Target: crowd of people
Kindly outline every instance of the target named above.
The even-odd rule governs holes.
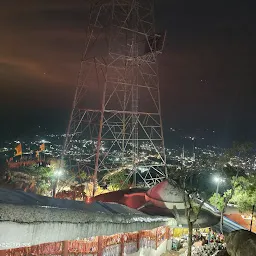
[[[210,228],[204,229],[195,229],[193,234],[192,241],[192,255],[195,256],[216,255],[214,254],[225,249],[225,242],[223,233],[219,233],[215,232]],[[187,256],[188,236],[188,234],[183,235],[174,239],[173,238],[172,249],[176,250],[182,253],[183,250],[183,253],[182,255]]]
[[[208,233],[201,233],[200,230],[196,230],[194,235],[193,236],[193,245],[196,247],[201,246],[205,246],[203,245],[208,244],[213,243],[217,245],[221,248],[225,247],[224,246],[224,237],[223,233],[218,233],[214,232],[210,227]]]
[[[208,232],[204,233],[199,230],[196,230],[194,235],[193,236],[193,242],[192,255],[198,256],[205,255],[216,255],[214,254],[225,249],[225,244],[224,237],[223,233],[219,233],[215,232],[210,228],[209,228]]]

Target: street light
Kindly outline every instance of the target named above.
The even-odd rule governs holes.
[[[55,173],[53,174],[56,179],[55,180],[53,188],[53,197],[57,196],[56,195],[56,192],[60,176],[62,176],[63,172],[63,169],[61,168],[57,169],[53,172]]]
[[[54,173],[54,177],[55,176],[59,178],[62,174],[62,170],[61,169],[57,169]]]
[[[217,199],[219,188],[220,183],[224,183],[225,181],[226,180],[218,176],[216,176],[214,177],[214,181],[217,185],[216,192],[216,202],[215,202],[217,206]]]

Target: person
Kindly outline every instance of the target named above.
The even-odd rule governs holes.
[[[216,233],[212,231],[211,232],[211,242],[215,242],[216,240]]]
[[[223,233],[220,233],[220,235],[219,239],[222,244],[224,241],[224,237]]]
[[[203,236],[201,239],[202,243],[202,247],[203,246],[206,244],[206,240]]]
[[[209,244],[211,240],[211,228],[209,228],[208,235],[207,236],[208,240],[207,238]]]
[[[202,244],[202,240],[198,240],[200,241],[197,241],[193,244],[195,248],[196,247],[200,247],[204,244]]]

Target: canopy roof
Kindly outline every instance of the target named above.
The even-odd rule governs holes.
[[[138,211],[116,203],[109,203],[95,202],[88,204],[83,202],[50,198],[27,193],[22,191],[2,189],[0,187],[0,230],[5,231],[0,233],[0,250],[9,248],[22,247],[22,245],[34,245],[43,243],[81,239],[96,236],[130,232],[147,229],[152,229],[166,224],[169,218],[154,216],[149,216]]]
[[[167,180],[164,181],[160,183],[159,183],[153,187],[149,190],[146,193],[148,197],[159,201],[170,202],[172,203],[181,202],[183,203],[183,194],[181,190],[168,182]]]

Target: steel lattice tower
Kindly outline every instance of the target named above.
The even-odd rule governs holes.
[[[93,180],[95,185],[100,182],[102,177],[109,172],[125,169],[127,173],[127,179],[132,179],[134,185],[140,184],[149,187],[167,177],[161,114],[157,57],[162,51],[166,34],[159,34],[155,33],[154,16],[154,0],[93,0],[91,4],[89,23],[85,48],[82,58],[74,100],[63,151],[64,155],[77,170],[86,172]]]

